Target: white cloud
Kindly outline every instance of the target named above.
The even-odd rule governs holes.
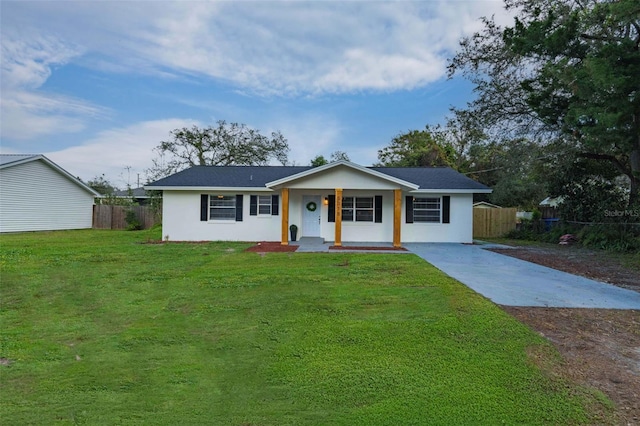
[[[174,19],[159,19],[147,38],[150,42],[144,49],[148,59],[173,69],[199,73],[232,81],[242,87],[265,94],[292,95],[303,93],[341,93],[368,90],[378,91],[407,90],[433,82],[444,76],[446,59],[457,47],[460,39],[480,27],[479,18],[483,13],[500,12],[500,2],[340,2],[222,2],[209,8],[205,5],[176,14]]]
[[[140,174],[141,183],[144,183],[146,169],[152,166],[152,160],[156,155],[153,149],[162,141],[170,138],[170,131],[175,129],[200,124],[191,120],[177,119],[172,119],[141,122],[127,127],[113,129],[101,132],[95,137],[77,146],[70,147],[59,151],[45,153],[46,156],[72,174],[81,178],[86,181],[102,174],[118,187],[123,188],[128,184],[137,185],[137,174]],[[130,167],[129,176],[126,168]]]
[[[193,120],[174,118],[170,119],[141,122],[122,128],[116,128],[100,132],[97,136],[85,141],[78,145],[61,150],[43,153],[49,158],[74,175],[86,181],[102,174],[118,187],[123,188],[128,184],[135,185],[139,173],[142,184],[146,180],[145,170],[152,166],[152,161],[157,155],[154,149],[161,141],[170,139],[170,131],[178,128],[205,125]],[[274,127],[249,126],[259,129],[262,134],[268,135],[273,131],[280,130],[287,139],[290,147],[289,160],[297,165],[306,165],[317,155],[323,155],[328,159],[331,152],[345,149],[339,145],[339,138],[343,130],[337,119],[319,114],[302,114],[293,119],[274,119],[271,123]],[[347,150],[352,160],[357,162],[374,152],[373,149]],[[370,164],[375,160],[375,156],[364,164]]]
[[[454,51],[460,38],[480,28],[479,16],[493,14],[504,15],[500,1],[368,2],[266,2],[62,2],[40,3],[38,9],[14,7],[9,11],[36,25],[45,19],[47,27],[94,54],[83,58],[86,64],[111,70],[120,69],[147,73],[204,75],[229,81],[243,90],[265,94],[292,95],[322,93],[341,93],[368,90],[378,91],[409,90],[444,77],[446,57]]]
[[[479,16],[495,13],[504,18],[501,1],[468,1],[388,2],[189,2],[101,1],[3,2],[1,15],[2,67],[1,133],[3,138],[25,140],[83,131],[93,118],[103,118],[113,112],[85,100],[42,89],[56,68],[72,63],[109,73],[130,73],[198,80],[203,76],[229,82],[237,91],[253,94],[285,96],[311,96],[321,94],[341,94],[367,91],[384,92],[420,88],[444,76],[446,59],[456,48],[460,38],[480,28]],[[183,126],[186,120],[173,119],[146,122],[104,132],[78,146],[50,153],[53,160],[85,179],[104,173],[110,177],[119,176],[127,165],[139,172],[150,166],[151,150],[175,128]],[[348,150],[338,144],[344,132],[339,121],[328,112],[325,116],[294,114],[295,118],[271,115],[269,125],[280,130],[290,140],[291,160],[304,165],[317,154],[327,155],[336,150]],[[363,148],[348,153],[353,161],[369,164],[375,161],[376,149]],[[213,112],[223,110],[226,118],[234,112],[212,100],[204,104]],[[178,98],[176,102],[202,106],[201,100]]]
[[[332,152],[339,151],[346,152],[351,161],[363,165],[371,165],[377,161],[377,150],[383,147],[369,144],[359,145],[354,144],[344,145],[345,134],[348,130],[349,125],[341,122],[339,118],[329,114],[308,114],[299,114],[285,118],[280,117],[270,120],[274,128],[266,128],[267,132],[261,132],[265,135],[278,128],[287,139],[290,147],[289,159],[290,163],[301,166],[308,165],[312,159],[319,155],[324,156],[328,161]]]
[[[31,36],[23,38],[15,34],[3,34],[2,45],[2,85],[8,87],[37,88],[43,84],[51,74],[51,66],[68,62],[72,58],[80,54],[79,50],[73,46],[63,43],[50,36]]]
[[[2,97],[0,101],[0,115],[2,119],[0,129],[2,137],[12,139],[30,139],[49,134],[78,132],[84,128],[84,118],[104,114],[105,110],[80,99],[48,93],[37,90],[50,77],[53,67],[63,65],[81,54],[80,50],[72,45],[66,44],[50,36],[31,35],[23,39],[12,33],[3,33],[2,42],[2,63],[0,79],[1,81]]]
[[[308,165],[311,159],[319,155],[324,155],[327,159],[330,152],[340,149],[338,145],[343,129],[339,121],[332,116],[320,114],[297,114],[294,116],[283,115],[270,121],[274,128],[266,128],[265,131],[261,131],[262,134],[269,134],[273,131],[278,130],[286,137],[290,148],[289,159],[290,163],[297,165]]]

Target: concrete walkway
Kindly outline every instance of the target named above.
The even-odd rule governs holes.
[[[640,309],[640,293],[556,270],[486,250],[491,245],[470,245],[447,243],[408,243],[403,246],[459,281],[498,304],[513,306],[564,307],[579,308]]]

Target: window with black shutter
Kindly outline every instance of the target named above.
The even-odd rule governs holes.
[[[335,195],[329,195],[328,198],[328,222],[335,222],[335,213],[336,205]]]
[[[377,223],[382,223],[382,196],[375,196],[375,215],[374,222]]]

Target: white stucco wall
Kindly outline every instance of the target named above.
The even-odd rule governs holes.
[[[0,169],[0,232],[11,232],[91,228],[94,199],[92,194],[41,160],[37,160]]]
[[[214,194],[229,195],[243,194],[243,221],[200,221],[200,191],[163,191],[163,236],[175,241],[225,240],[230,241],[279,241],[281,237],[282,197],[280,196],[279,216],[249,216],[250,195],[273,194],[262,192],[227,192]],[[406,224],[405,197],[409,193],[402,193],[401,242],[472,242],[473,221],[472,194],[430,194],[425,196],[431,197],[447,195],[451,197],[449,224],[435,223],[420,223]],[[362,222],[342,222],[342,242],[391,242],[393,238],[393,190],[350,190],[343,191],[343,196],[371,196],[382,195],[383,199],[382,223]],[[320,197],[321,235],[326,241],[335,241],[335,223],[328,221],[328,207],[321,201],[329,195],[334,194],[333,190],[290,189],[289,224],[295,224],[299,227],[298,236],[305,236],[305,231],[302,224],[303,203],[301,198],[305,195],[316,195]]]
[[[402,225],[401,242],[446,242],[469,243],[473,241],[473,194],[443,194],[436,194],[420,195],[420,197],[433,197],[437,196],[450,195],[450,224],[436,223],[406,223],[404,196],[409,194],[403,194],[402,221]]]
[[[210,221],[200,221],[200,197],[203,192],[197,191],[163,191],[163,238],[175,241],[280,241],[281,231],[282,198],[279,201],[279,216],[250,216],[250,195],[271,195],[276,193],[231,191],[210,193],[216,195],[243,195],[243,222],[237,222],[232,220]]]

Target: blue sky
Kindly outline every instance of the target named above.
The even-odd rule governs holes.
[[[87,180],[103,174],[117,186],[136,185],[138,176],[143,184],[158,142],[169,139],[171,130],[190,125],[208,126],[221,119],[245,124],[266,134],[279,129],[289,141],[291,164],[305,165],[318,154],[327,157],[335,150],[345,151],[356,164],[369,165],[377,161],[377,152],[399,133],[443,122],[451,106],[462,106],[473,97],[471,84],[461,79],[446,80],[446,64],[457,48],[460,39],[481,28],[480,17],[494,15],[500,23],[509,19],[500,1],[344,1],[224,1],[220,2],[98,1],[0,1],[1,56],[0,139],[1,153],[42,153],[73,174]]]

